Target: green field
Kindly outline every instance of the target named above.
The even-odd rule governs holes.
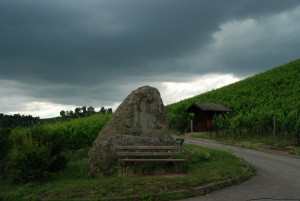
[[[40,127],[45,130],[56,133],[63,136],[67,139],[67,144],[69,149],[78,149],[83,147],[90,146],[95,139],[98,135],[100,131],[110,118],[113,114],[97,114],[87,117],[74,119],[67,121],[58,121],[53,123],[49,123],[33,126],[34,127]],[[24,127],[26,128],[13,129],[11,134],[13,137],[22,136],[33,127]]]

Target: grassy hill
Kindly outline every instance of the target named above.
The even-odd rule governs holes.
[[[299,132],[300,122],[299,123],[300,111],[300,59],[299,59],[275,68],[230,85],[195,96],[167,106],[167,108],[171,122],[171,126],[174,127],[174,123],[183,121],[188,116],[183,112],[188,106],[195,102],[208,103],[219,103],[233,110],[233,112],[228,118],[230,119],[223,118],[223,121],[227,121],[227,128],[224,128],[230,133],[236,134],[239,130],[241,132],[246,131],[258,134],[263,133],[269,133],[274,131],[274,118],[277,127],[274,134],[293,134]]]

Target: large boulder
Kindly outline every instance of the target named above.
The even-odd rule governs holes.
[[[171,137],[169,129],[167,116],[159,91],[155,88],[148,86],[143,86],[131,92],[117,109],[104,128],[103,128],[94,142],[89,152],[89,160],[90,174],[93,175],[97,173],[110,174],[113,172],[114,168],[118,161],[116,155],[115,146],[120,145],[171,145],[176,144],[175,140]]]

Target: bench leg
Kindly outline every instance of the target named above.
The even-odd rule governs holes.
[[[126,173],[129,174],[134,174],[134,164],[129,164],[126,168]]]
[[[125,163],[123,161],[123,166],[127,167],[125,168],[127,169],[123,169],[123,174],[127,175],[132,174],[134,174],[134,163],[127,163],[129,162]]]

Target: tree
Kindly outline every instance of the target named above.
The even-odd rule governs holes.
[[[81,108],[75,108],[75,112],[74,116],[77,117],[81,116],[80,115]]]
[[[0,127],[0,177],[1,177],[5,170],[7,165],[7,157],[10,150],[12,146],[12,140],[10,136],[11,130],[9,129],[1,129]]]
[[[83,113],[84,115],[87,111],[87,107],[85,106],[84,106],[81,108]]]
[[[39,117],[33,117],[30,115],[27,116],[18,114],[13,114],[15,115],[0,115],[0,128],[11,128],[20,127],[24,127],[32,125],[39,123]]]
[[[66,113],[63,109],[60,113],[61,118],[62,117],[65,117]]]
[[[112,108],[108,108],[107,110],[107,114],[112,114],[113,112]]]
[[[71,110],[67,111],[69,110],[66,111],[66,116],[72,117],[74,114],[75,113]]]
[[[169,110],[168,112],[170,127],[175,130],[179,131],[180,133],[184,133],[186,130],[192,117],[187,111],[185,106],[183,105],[179,106],[181,107],[176,108],[173,110]]]
[[[99,112],[102,114],[106,114],[106,109],[102,106]]]
[[[78,114],[80,113],[81,109],[82,108],[75,108],[75,113]]]

